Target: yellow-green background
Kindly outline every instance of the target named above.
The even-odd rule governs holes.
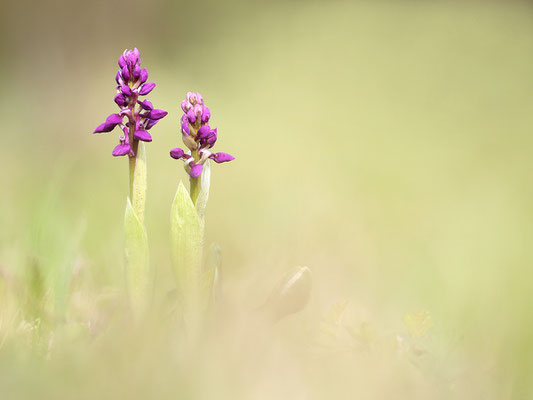
[[[531,3],[514,1],[269,1],[188,1],[2,1],[0,19],[0,114],[2,118],[0,154],[0,267],[22,277],[33,259],[43,265],[49,286],[69,266],[84,268],[96,291],[120,286],[122,278],[122,222],[128,183],[127,160],[110,156],[119,134],[91,135],[95,127],[117,109],[113,101],[117,59],[124,49],[136,46],[156,88],[147,98],[170,114],[152,130],[153,142],[148,145],[148,192],[146,220],[152,260],[162,287],[169,286],[169,207],[180,179],[187,180],[181,162],[169,158],[168,150],[179,145],[179,104],[187,91],[200,91],[212,112],[212,122],[220,134],[215,149],[235,155],[235,162],[213,166],[206,238],[222,246],[224,290],[247,310],[259,306],[281,274],[294,265],[307,265],[313,272],[313,292],[309,306],[280,335],[304,335],[296,328],[345,299],[356,323],[370,321],[386,334],[402,330],[402,317],[421,308],[431,313],[436,337],[443,348],[453,347],[453,367],[465,375],[464,398],[529,398],[533,342],[532,205],[533,93],[533,8]],[[68,357],[34,371],[10,368],[19,351],[3,352],[0,346],[0,397],[62,386],[74,361]],[[349,380],[358,373],[348,369],[333,389],[321,381],[323,394],[307,373],[294,386],[287,372],[269,375],[260,384],[238,381],[258,398],[312,398],[312,394],[351,398],[358,393]],[[210,395],[200,371],[193,371],[192,398],[221,398],[232,391]],[[387,380],[377,370],[370,387],[385,398]],[[126,383],[109,378],[108,385],[117,387]],[[293,388],[284,395],[279,387]]]

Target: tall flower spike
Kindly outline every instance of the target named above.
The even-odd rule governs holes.
[[[152,138],[148,131],[162,118],[168,114],[165,110],[154,109],[152,103],[148,100],[140,101],[138,96],[145,96],[153,90],[156,84],[151,82],[146,82],[148,78],[147,70],[140,67],[141,60],[138,48],[131,50],[125,50],[118,60],[119,69],[115,78],[117,93],[114,100],[120,109],[119,113],[110,115],[106,120],[95,129],[94,133],[110,132],[118,125],[124,133],[120,136],[120,144],[116,146],[112,153],[113,157],[127,155],[132,158],[136,155],[139,141],[151,142]]]
[[[149,253],[147,236],[144,221],[146,198],[146,186],[147,172],[145,142],[152,142],[152,137],[148,131],[161,119],[167,115],[166,111],[155,109],[149,100],[139,100],[139,96],[146,95],[154,89],[155,83],[147,82],[148,74],[145,68],[141,68],[140,52],[136,49],[124,51],[118,61],[119,69],[115,78],[117,86],[114,101],[121,110],[117,113],[109,115],[103,123],[97,127],[94,133],[110,132],[118,126],[122,131],[119,139],[120,144],[116,146],[112,152],[113,156],[128,156],[129,164],[129,195],[127,200],[124,219],[125,273],[126,292],[130,300],[131,309],[136,319],[147,311],[150,303],[151,283],[151,274],[149,266]]]
[[[204,163],[210,158],[217,163],[229,162],[235,159],[229,154],[220,152],[216,154],[210,150],[214,145],[217,140],[217,128],[212,129],[208,123],[211,117],[211,113],[208,107],[204,103],[203,97],[199,93],[187,92],[186,99],[181,102],[181,108],[184,113],[181,118],[181,127],[182,139],[189,152],[186,152],[180,148],[176,148],[170,151],[171,157],[175,159],[181,159],[185,162],[184,166],[191,179],[191,197],[195,202],[199,190],[198,186],[199,178],[202,173]]]

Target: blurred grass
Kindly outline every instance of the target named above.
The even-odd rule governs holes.
[[[281,326],[278,340],[293,344],[333,303],[348,299],[356,321],[370,321],[386,332],[399,331],[404,314],[421,308],[431,312],[442,347],[458,342],[453,361],[459,369],[478,373],[461,393],[466,399],[488,385],[494,398],[526,398],[533,393],[528,378],[532,372],[531,250],[533,194],[530,183],[533,113],[533,14],[529,2],[305,2],[151,2],[69,2],[61,0],[48,3],[4,3],[1,18],[2,47],[0,108],[3,116],[0,181],[0,267],[25,282],[36,282],[47,289],[28,289],[30,297],[43,290],[59,304],[69,296],[65,281],[73,270],[83,271],[84,283],[95,296],[119,286],[122,281],[122,221],[127,189],[127,162],[110,156],[117,134],[95,137],[89,133],[115,108],[112,100],[116,59],[124,48],[138,46],[151,78],[159,85],[149,97],[156,106],[172,113],[156,127],[148,152],[149,195],[146,219],[152,258],[163,292],[169,288],[169,209],[179,179],[186,179],[181,165],[166,155],[178,142],[179,103],[188,89],[203,93],[220,134],[216,149],[236,155],[237,161],[213,168],[207,230],[208,240],[219,243],[223,252],[224,292],[239,306],[249,310],[261,305],[281,273],[294,265],[307,265],[313,270],[314,294],[308,310],[294,321]],[[28,395],[44,385],[52,387],[71,364],[83,363],[80,372],[104,380],[116,361],[98,375],[101,358],[69,345],[49,368],[34,360],[35,372],[8,368],[21,351],[3,348],[0,388]],[[321,367],[296,378],[300,357],[271,356],[271,360],[284,359],[289,389],[300,399],[327,393],[341,397],[352,391],[349,362],[335,390],[322,379],[313,387],[313,374],[329,375]],[[161,362],[159,379],[188,380],[183,395],[201,393],[200,378],[190,371],[175,374],[157,350],[148,364]],[[251,385],[266,397],[287,397],[271,388],[282,381],[264,371]],[[215,366],[210,376],[231,393],[249,394],[244,383],[226,386]],[[130,381],[126,376],[114,382],[115,391]],[[75,382],[80,376],[71,371],[62,380]],[[30,277],[36,264],[44,282]],[[365,387],[379,388],[380,374]],[[326,370],[342,370],[340,361]],[[12,304],[1,309],[14,311],[20,306]]]

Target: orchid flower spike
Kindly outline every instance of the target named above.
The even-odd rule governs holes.
[[[182,101],[181,106],[184,113],[181,118],[181,130],[183,143],[191,152],[187,152],[180,148],[175,148],[170,151],[170,156],[175,159],[182,159],[185,163],[185,169],[192,178],[197,178],[201,175],[204,163],[210,158],[217,163],[229,162],[235,159],[229,154],[221,152],[215,153],[210,150],[217,140],[217,128],[212,129],[208,123],[211,117],[211,113],[208,107],[204,103],[203,97],[198,93],[188,92],[185,100]]]
[[[132,50],[125,50],[118,60],[119,69],[116,76],[117,90],[114,100],[120,109],[119,113],[112,114],[101,124],[95,129],[94,133],[110,132],[117,126],[121,128],[120,144],[115,147],[112,153],[113,156],[124,156],[135,157],[139,141],[149,142],[153,139],[148,131],[161,119],[169,113],[163,110],[155,109],[149,100],[140,101],[138,96],[145,96],[153,90],[156,84],[151,82],[147,82],[148,74],[146,68],[142,68],[138,48]]]

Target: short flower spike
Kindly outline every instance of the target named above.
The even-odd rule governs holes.
[[[233,156],[229,154],[220,152],[216,154],[210,150],[216,142],[218,133],[216,128],[211,128],[208,124],[211,117],[211,113],[208,107],[204,103],[203,97],[198,93],[188,92],[185,100],[181,101],[181,107],[184,113],[181,118],[181,127],[182,139],[186,147],[190,150],[190,155],[180,148],[176,148],[170,151],[171,158],[182,159],[185,163],[185,169],[193,179],[201,175],[202,171],[203,165],[207,159],[211,159],[217,163],[228,162],[234,160]]]

